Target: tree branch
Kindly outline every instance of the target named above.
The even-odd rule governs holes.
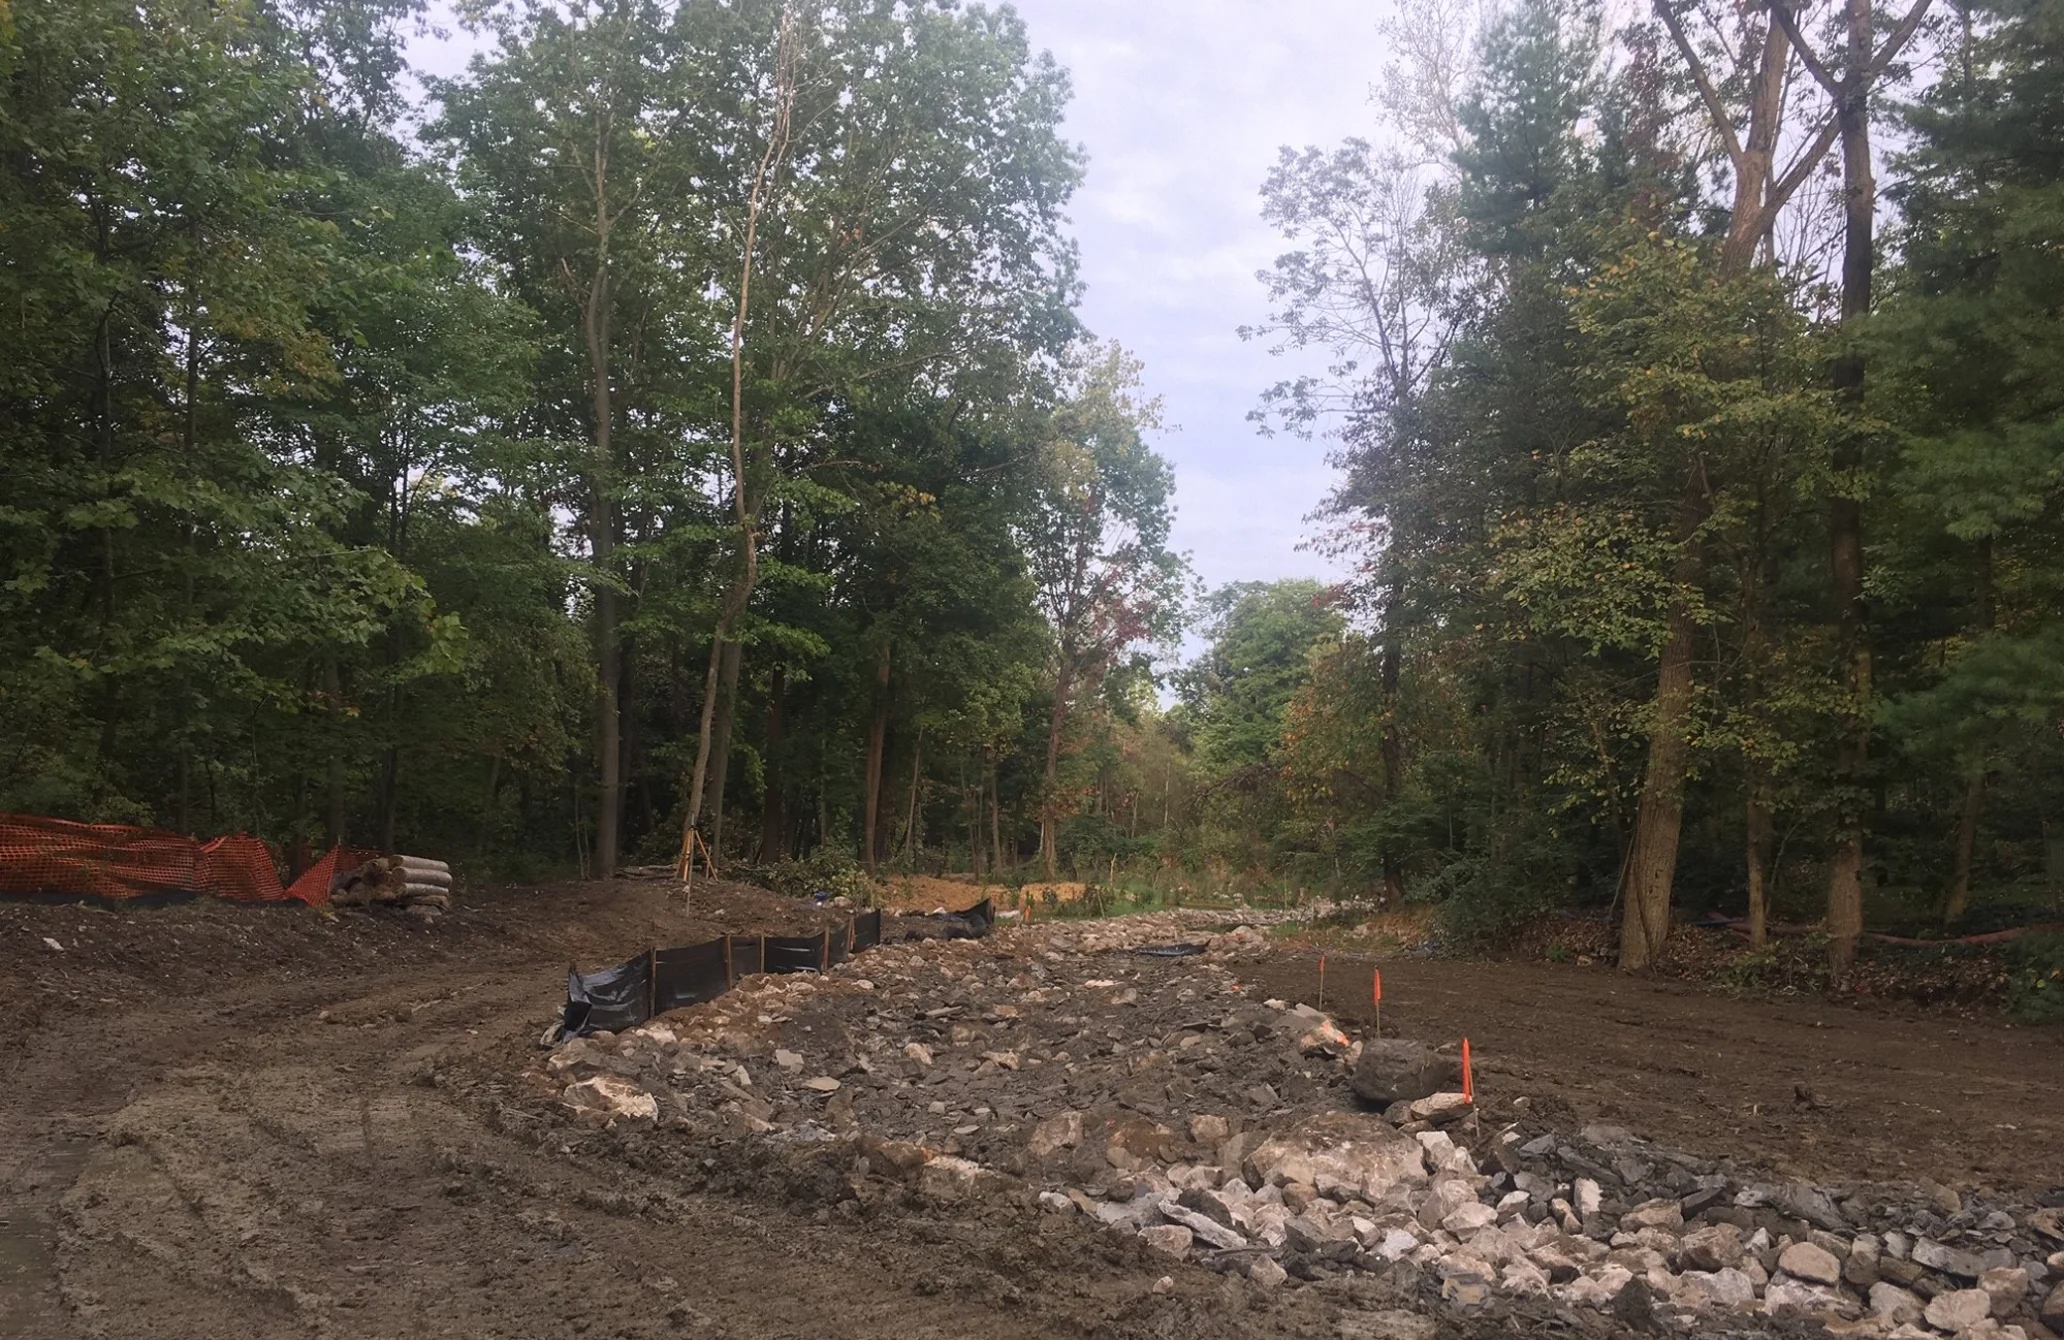
[[[1812,142],[1804,149],[1772,187],[1766,199],[1766,208],[1773,212],[1780,209],[1824,157],[1838,134],[1838,119],[1831,113],[1826,117]]]
[[[1784,31],[1806,69],[1830,96],[1840,100],[1846,95],[1842,84],[1816,56],[1802,34],[1786,0],[1776,0],[1769,7],[1773,19]],[[1929,0],[1920,0],[1924,5]]]
[[[1739,168],[1743,157],[1743,151],[1732,119],[1727,113],[1724,104],[1668,0],[1653,0],[1653,9],[1668,31],[1691,75],[1731,161]]]
[[[1916,0],[1915,4],[1871,63],[1869,76],[1873,83],[1885,70],[1903,47],[1916,34],[1933,0]]]

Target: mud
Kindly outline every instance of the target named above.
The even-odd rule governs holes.
[[[1277,1289],[1152,1256],[1134,1235],[994,1200],[946,1210],[895,1185],[744,1134],[713,1139],[690,1160],[675,1130],[587,1124],[536,1085],[537,1038],[559,1011],[565,966],[610,963],[650,944],[688,944],[721,933],[795,933],[841,918],[731,885],[699,889],[692,914],[653,884],[501,891],[436,921],[198,905],[114,913],[74,907],[0,906],[0,999],[18,1028],[0,1064],[0,1328],[5,1337],[480,1336],[940,1337],[974,1335],[1411,1337],[1623,1332],[1612,1316],[1535,1312],[1501,1301],[1467,1318],[1445,1314],[1416,1274],[1336,1276]],[[1804,1147],[1803,1162],[1854,1168],[1908,1140],[1936,1172],[2034,1186],[2056,1162],[2057,1115],[2040,1100],[2064,1061],[2057,1035],[1995,1030],[1973,1044],[1966,1024],[1856,1018],[1833,1008],[1806,1056],[1831,1072],[1813,1082],[1854,1122],[1803,1142],[1804,1117],[1759,1127],[1710,1094],[1747,1081],[1753,1040],[1813,1025],[1809,1005],[1789,1013],[1684,992],[1646,1046],[1622,1019],[1655,1015],[1648,990],[1581,973],[1426,964],[1386,968],[1386,1031],[1470,1032],[1486,1052],[1486,1085],[1515,1084],[1679,1145],[1747,1148],[1771,1138]],[[1957,1132],[1922,1133],[1929,1120],[1953,1122],[1983,1108],[2022,1128],[1956,1159]],[[1993,1095],[1907,1116],[1902,1104],[1945,1105],[1917,1084],[1931,1078]],[[1276,995],[1294,989],[1298,964],[1236,966]],[[1846,1151],[1852,1128],[1878,1144]]]

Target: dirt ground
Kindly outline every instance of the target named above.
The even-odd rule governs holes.
[[[1356,958],[1329,954],[1325,1008],[1348,1026],[1373,1023],[1372,969],[1381,966],[1384,1032],[1432,1041],[1470,1039],[1482,1087],[1492,1096],[1543,1095],[1568,1103],[1580,1120],[1612,1122],[1666,1145],[1755,1161],[1798,1176],[1840,1181],[1929,1177],[1947,1184],[2044,1191],[2064,1185],[2064,1028],[1930,1016],[1908,1009],[1818,999],[1736,999],[1684,982],[1631,978],[1606,970],[1553,965]],[[1277,956],[1251,970],[1249,978],[1268,994],[1316,1003],[1319,991],[1316,954]]]
[[[718,933],[794,933],[827,915],[733,885],[699,889],[691,916],[661,883],[500,891],[439,921],[199,904],[139,910],[0,904],[0,1003],[17,1029],[0,1062],[0,1335],[30,1339],[253,1336],[814,1337],[835,1326],[848,1340],[964,1336],[1432,1336],[1392,1309],[1413,1301],[1377,1279],[1258,1294],[1241,1280],[1177,1265],[1169,1291],[1139,1245],[1076,1223],[961,1220],[892,1202],[835,1214],[824,1197],[783,1194],[784,1167],[742,1160],[696,1182],[652,1154],[667,1133],[588,1132],[549,1117],[515,1083],[559,1009],[568,962],[592,969],[652,944],[688,944]],[[2055,1094],[2064,1056],[2060,1034],[1802,1005],[1754,1004],[1572,969],[1387,963],[1385,1030],[1473,1037],[1486,1087],[1515,1085],[1670,1142],[1858,1177],[1901,1168],[2018,1187],[2064,1181],[2064,1135]],[[1304,994],[1295,961],[1251,970],[1269,992]],[[1446,1336],[1527,1333],[1495,1310]],[[1333,960],[1328,1007],[1368,991]],[[1800,1105],[1792,1085],[1807,1084],[1825,1108]]]

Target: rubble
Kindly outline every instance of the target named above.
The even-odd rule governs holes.
[[[1266,934],[1188,912],[1010,928],[987,941],[933,940],[883,946],[822,976],[747,977],[731,993],[613,1038],[602,1034],[561,1047],[542,1076],[584,1120],[658,1125],[659,1138],[749,1140],[850,1150],[856,1169],[962,1214],[1014,1200],[1030,1212],[1136,1238],[1153,1257],[1233,1273],[1266,1290],[1342,1274],[1409,1272],[1447,1307],[1467,1312],[1519,1300],[1697,1335],[1708,1317],[1747,1327],[1802,1324],[1882,1340],[2039,1340],[2041,1327],[2064,1331],[2064,1227],[2053,1213],[1940,1187],[1821,1186],[1772,1181],[1605,1126],[1557,1129],[1517,1102],[1483,1107],[1460,1098],[1451,1057],[1416,1041],[1351,1037],[1311,1006],[1248,999],[1226,961],[1266,947]],[[1179,957],[1135,952],[1177,942],[1208,947]]]

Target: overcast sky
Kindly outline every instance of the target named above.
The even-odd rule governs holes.
[[[1145,360],[1148,385],[1163,397],[1171,431],[1159,443],[1177,469],[1178,538],[1207,584],[1302,575],[1335,576],[1326,559],[1298,548],[1311,529],[1304,520],[1330,485],[1322,442],[1260,437],[1246,418],[1264,388],[1291,370],[1260,343],[1241,342],[1236,329],[1265,315],[1264,293],[1255,276],[1284,246],[1259,217],[1259,186],[1280,145],[1329,143],[1373,130],[1367,89],[1383,63],[1375,27],[1379,9],[1364,0],[1021,0],[1032,38],[1072,72],[1075,92],[1066,131],[1089,153],[1087,180],[1072,208],[1086,285],[1084,318],[1099,335],[1120,340]]]
[[[1254,277],[1283,246],[1259,218],[1259,186],[1279,146],[1327,143],[1373,130],[1367,90],[1384,62],[1375,28],[1380,6],[1355,0],[1019,0],[1035,46],[1049,50],[1072,74],[1075,95],[1065,132],[1088,151],[1088,174],[1071,210],[1086,284],[1083,318],[1100,337],[1118,339],[1144,360],[1149,389],[1163,397],[1169,430],[1158,443],[1176,467],[1178,518],[1176,539],[1206,583],[1337,573],[1324,558],[1299,548],[1311,530],[1304,519],[1330,485],[1322,442],[1260,437],[1245,417],[1262,390],[1291,370],[1259,344],[1241,342],[1236,327],[1263,318],[1263,290]],[[411,53],[420,69],[454,74],[474,45],[462,36],[443,42],[425,38]]]

